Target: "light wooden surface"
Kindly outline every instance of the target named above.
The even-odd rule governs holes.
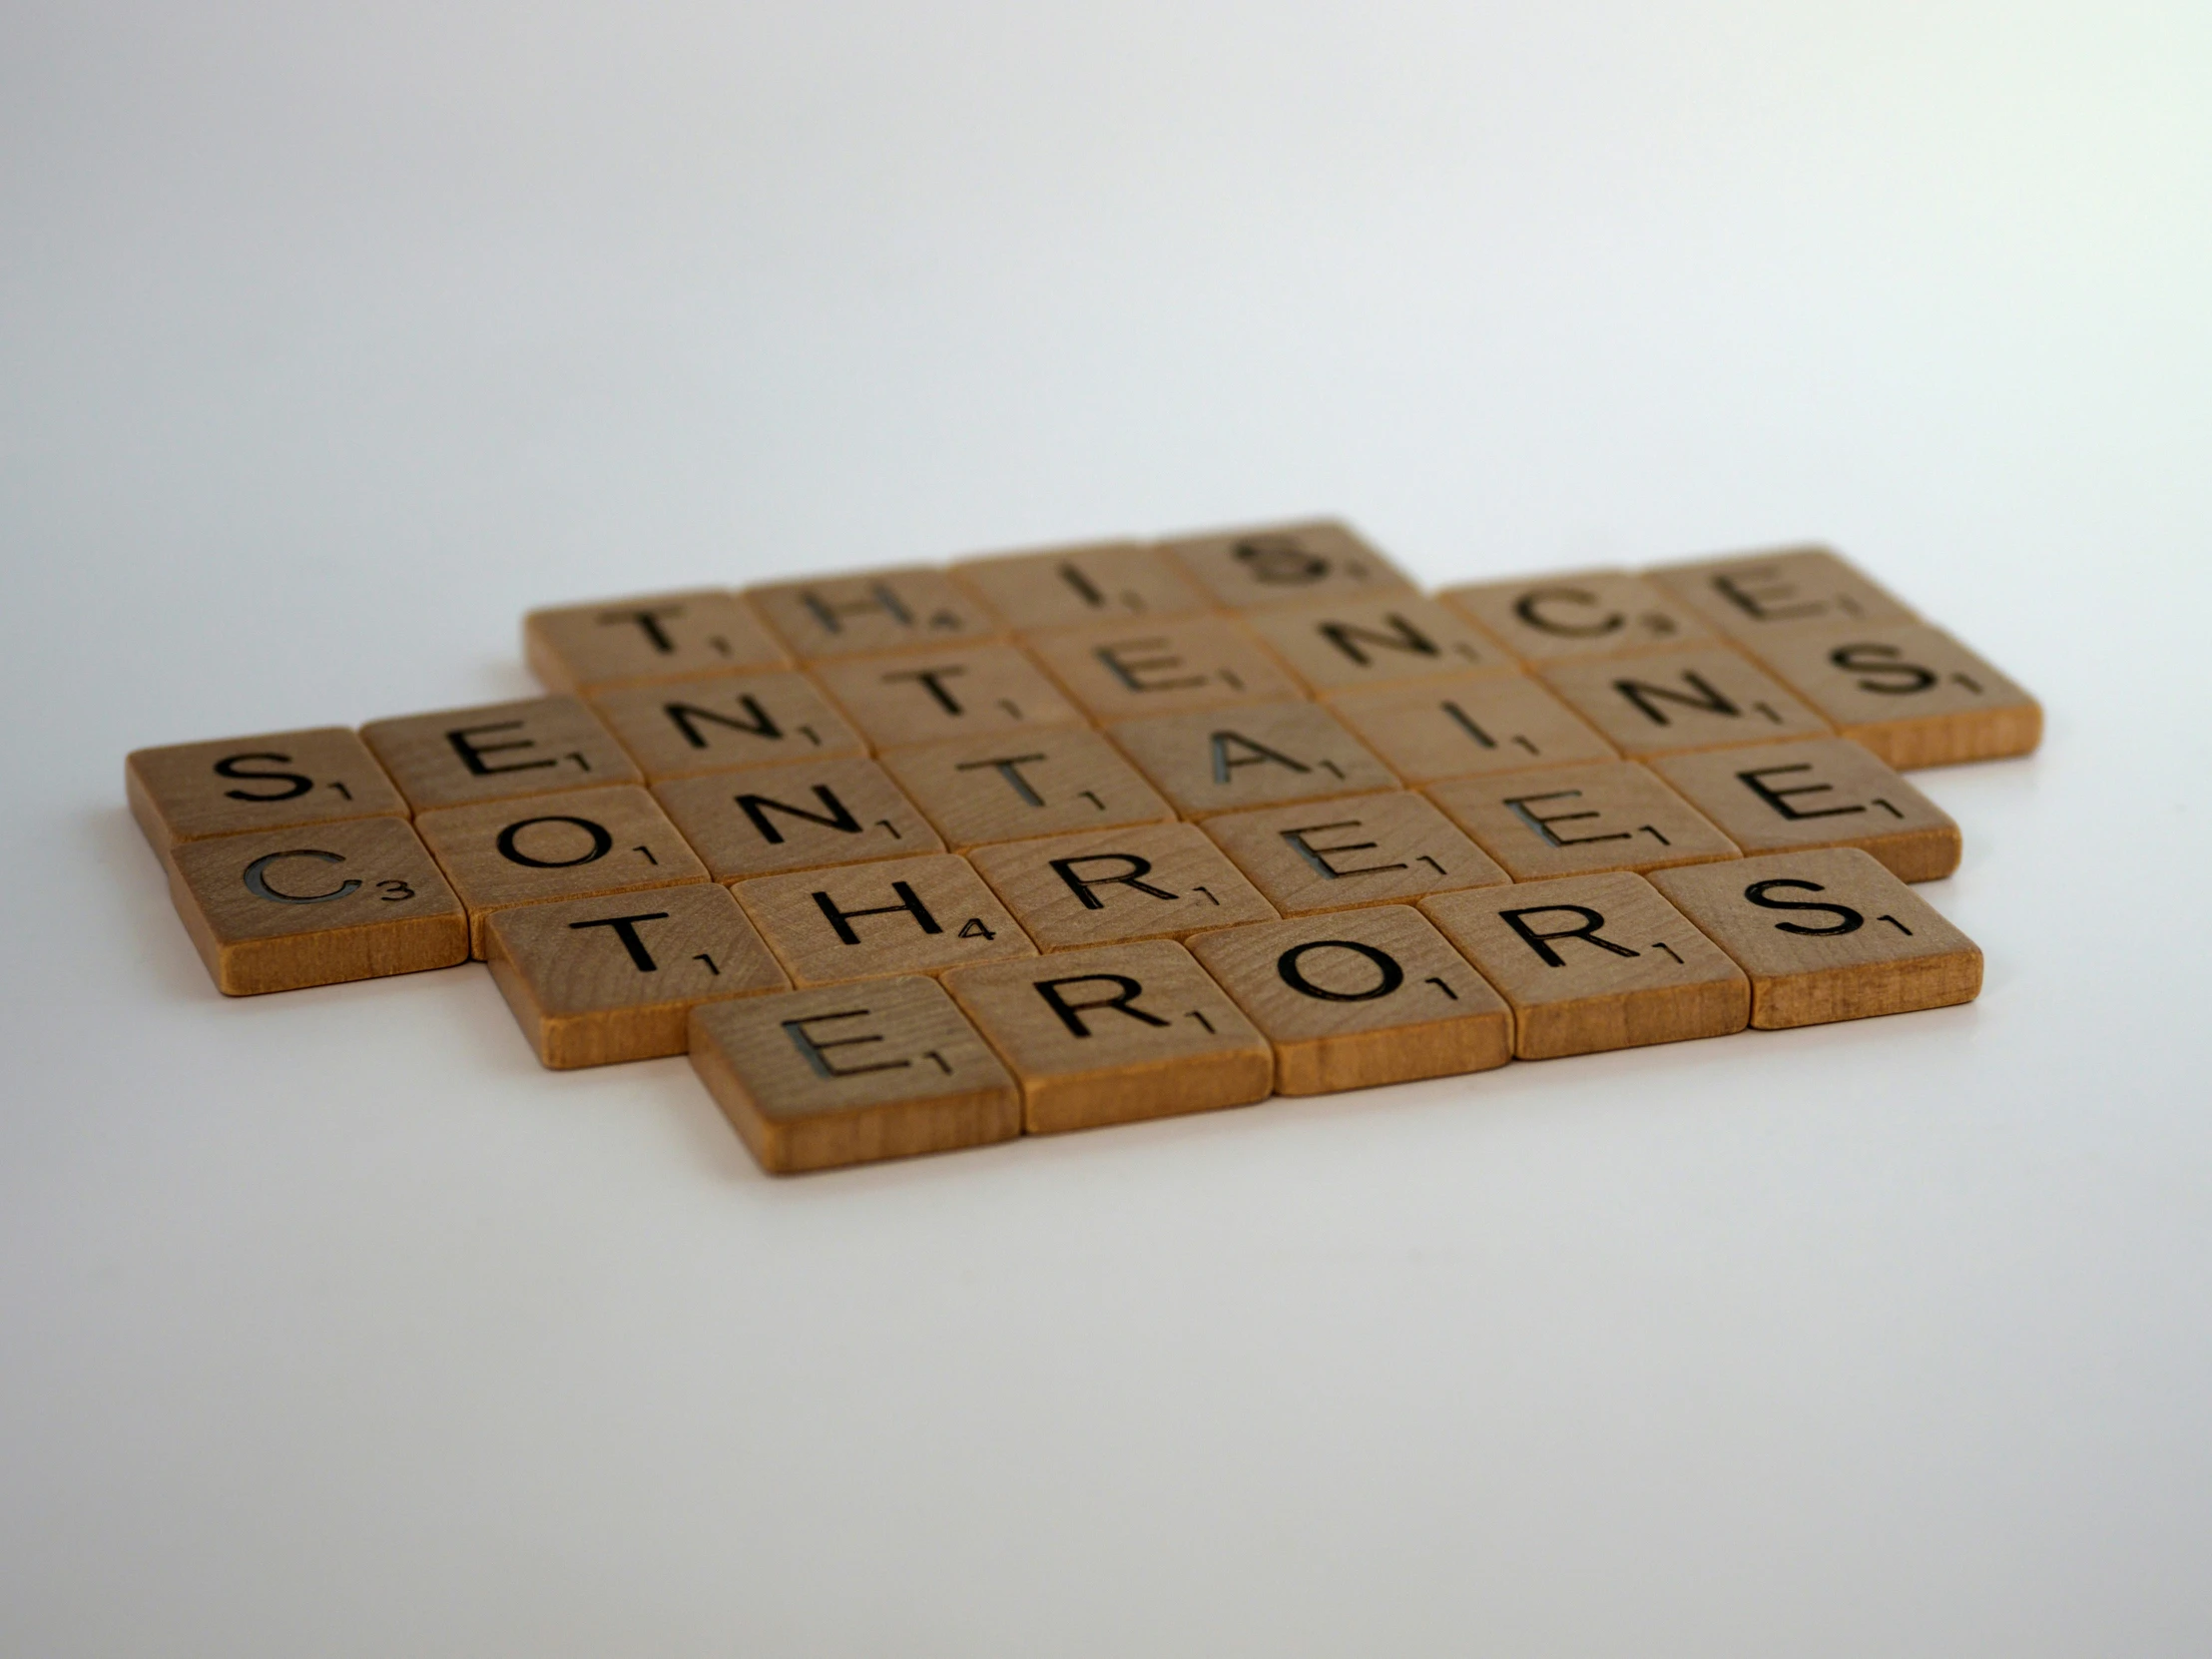
[[[1242,625],[1228,617],[1206,615],[1087,627],[1032,636],[1026,642],[1030,652],[1094,720],[1104,722],[1304,696],[1303,688],[1282,664]]]
[[[1494,639],[1463,616],[1430,599],[1407,593],[1324,600],[1250,612],[1244,621],[1286,664],[1311,693],[1325,698],[1382,685],[1473,673],[1516,673],[1517,664]]]
[[[530,667],[550,690],[582,696],[613,687],[788,666],[790,656],[744,600],[725,590],[706,589],[535,610],[523,619],[524,651]]]
[[[746,589],[746,597],[801,662],[965,644],[999,635],[1003,628],[983,606],[939,570],[922,567],[899,567],[874,571],[826,575],[818,579],[772,583]]]
[[[644,775],[587,704],[571,696],[558,695],[378,720],[361,727],[360,736],[414,812],[588,788],[641,784]]]
[[[1135,541],[1114,541],[961,560],[949,567],[952,579],[980,597],[1011,633],[1024,634],[1093,623],[1202,613],[1212,607],[1207,595],[1164,554]]]
[[[1025,1131],[1047,1134],[1254,1103],[1272,1092],[1275,1059],[1268,1041],[1182,945],[1158,940],[1055,953],[1038,959],[959,969],[946,974],[942,982],[1013,1073],[1023,1093]]]
[[[1518,881],[1615,870],[1643,870],[1738,856],[1740,848],[1654,774],[1635,763],[1613,762],[1476,779],[1454,780],[1425,787],[1423,793]]]
[[[1520,660],[1533,664],[1588,657],[1608,657],[1709,642],[1717,637],[1690,606],[1647,578],[1621,570],[1593,570],[1449,587],[1436,594],[1440,601],[1476,622]]]
[[[1772,669],[1839,729],[1901,771],[2028,754],[2040,743],[2043,716],[2036,700],[2014,682],[1950,636],[1934,627],[1908,622],[1802,628],[1746,642]]]
[[[1542,1059],[1728,1034],[1746,1029],[1752,1000],[1746,974],[1639,874],[1614,872],[1439,894],[1421,901],[1420,909],[1513,1007],[1516,1058]]]
[[[1861,846],[1907,882],[1936,879],[1952,874],[1961,860],[1962,836],[1954,820],[1861,745],[1839,737],[1653,759],[1646,764],[1748,854],[1836,845]]]
[[[981,1145],[1015,1138],[1021,1129],[1021,1094],[1001,1061],[934,979],[909,976],[701,1004],[690,1015],[690,1054],[694,1068],[762,1167],[773,1174],[817,1170]]]
[[[491,911],[513,905],[648,889],[708,880],[710,873],[649,793],[632,786],[437,810],[419,815],[415,827],[469,912],[471,953],[481,958],[485,948],[484,925]]]
[[[848,757],[670,781],[654,786],[654,794],[718,881],[786,871],[944,850],[942,838],[875,761]]]
[[[1117,723],[1107,734],[1183,817],[1194,819],[1240,809],[1396,789],[1399,781],[1322,705],[1299,700]]]
[[[166,863],[171,892],[181,918],[221,992],[235,996],[323,985],[454,965],[469,959],[469,930],[464,906],[412,829],[400,819],[381,817],[187,841],[173,848]]]
[[[490,972],[542,1065],[564,1069],[685,1053],[689,1010],[702,1002],[790,989],[792,983],[726,888],[711,883],[657,889],[646,894],[546,902],[494,911],[487,919],[485,958]]]
[[[1471,675],[1343,695],[1331,701],[1332,712],[1404,782],[1414,785],[1454,778],[1517,772],[1543,766],[1583,764],[1618,759],[1616,749],[1537,680],[1521,675]]]
[[[374,817],[409,818],[408,806],[355,732],[341,726],[142,749],[126,757],[126,794],[133,816],[155,851],[165,853],[178,842],[221,835]]]
[[[900,750],[885,755],[881,764],[955,851],[999,841],[1174,820],[1174,811],[1109,741],[1089,729],[1064,727],[969,739]]]
[[[1198,935],[1189,941],[1192,952],[1265,1034],[1276,1051],[1276,1089],[1285,1095],[1307,1095],[1490,1069],[1510,1059],[1513,1023],[1506,1003],[1418,911],[1404,906],[1384,906],[1240,927]]]
[[[630,687],[594,694],[589,704],[639,766],[648,783],[754,767],[869,753],[866,743],[811,679],[795,671],[696,679],[679,684]]]
[[[958,738],[1083,723],[1084,716],[1049,677],[1016,647],[1000,642],[983,642],[950,650],[919,651],[892,657],[841,660],[817,664],[812,673],[876,750]]]
[[[962,857],[938,853],[750,879],[733,884],[734,893],[796,984],[815,985],[869,978],[938,973],[950,967],[1036,955],[1036,948],[1002,902]]]
[[[1656,872],[1652,883],[1745,969],[1753,984],[1753,1026],[1774,1029],[1948,1006],[1969,1001],[1979,994],[1983,956],[1976,945],[1870,854],[1855,847],[1766,855],[1729,864]]]
[[[1788,738],[1831,735],[1830,724],[1760,666],[1727,644],[1621,658],[1576,660],[1547,665],[1540,674],[1545,683],[1628,759],[1770,742]]]
[[[1139,826],[977,847],[969,858],[1042,950],[1051,951],[1154,938],[1180,938],[1197,930],[1277,917],[1277,912],[1219,847],[1195,826],[1177,823]]]
[[[1723,633],[1743,640],[1809,624],[1855,621],[1911,621],[1915,613],[1832,549],[1810,545],[1756,551],[1714,558],[1675,562],[1645,570],[1645,576],[1682,600]]]
[[[1284,916],[1388,903],[1408,903],[1426,893],[1506,883],[1511,877],[1427,799],[1407,792],[1395,792],[1224,815],[1206,821],[1204,830]]]
[[[1213,531],[1169,539],[1158,544],[1224,608],[1243,611],[1318,599],[1350,599],[1381,592],[1414,594],[1413,585],[1351,527],[1337,520],[1315,520]]]

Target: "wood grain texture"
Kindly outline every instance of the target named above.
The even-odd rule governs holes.
[[[813,675],[877,751],[960,738],[1083,724],[1085,717],[1050,678],[1016,647],[1001,642],[984,642],[953,649],[917,651],[891,657],[843,659],[817,665]]]
[[[1508,1006],[1426,919],[1410,907],[1386,906],[1252,925],[1198,935],[1189,941],[1192,952],[1269,1039],[1276,1053],[1278,1093],[1307,1095],[1490,1069],[1505,1063],[1511,1056],[1512,1022]]]
[[[1522,675],[1472,675],[1339,696],[1331,701],[1331,711],[1405,783],[1416,785],[1454,778],[1513,773],[1546,766],[1583,764],[1616,760],[1619,752],[1539,682]]]
[[[415,813],[453,806],[642,783],[642,773],[586,703],[570,696],[551,696],[372,721],[360,730],[365,744]]]
[[[538,678],[552,691],[582,696],[613,687],[786,667],[789,655],[744,600],[726,590],[704,589],[534,610],[523,619],[525,657]]]
[[[1427,787],[1423,793],[1518,881],[1618,870],[1646,871],[1670,865],[1738,857],[1741,849],[1653,773],[1633,763],[1617,762],[1445,782]]]
[[[1837,845],[1859,846],[1908,882],[1937,879],[1953,873],[1961,859],[1962,841],[1957,823],[1861,745],[1835,737],[1687,755],[1655,758],[1647,765],[1749,854]]]
[[[497,910],[486,919],[486,965],[542,1065],[557,1070],[685,1053],[690,1009],[703,1002],[791,989],[789,979],[726,888],[701,884],[658,889],[642,895],[556,901]]]
[[[1590,570],[1450,587],[1439,591],[1437,599],[1482,627],[1517,659],[1532,665],[1590,657],[1610,657],[1712,642],[1717,636],[1686,603],[1648,579],[1623,570]]]
[[[955,851],[995,842],[1174,820],[1174,811],[1117,749],[1100,734],[1081,728],[1056,728],[898,750],[884,756],[883,767]]]
[[[126,794],[133,816],[156,852],[165,853],[181,841],[373,817],[409,818],[408,806],[355,732],[341,726],[141,749],[126,757]]]
[[[856,757],[746,770],[656,784],[655,796],[717,881],[724,881],[786,871],[944,850],[943,840],[876,762]]]
[[[1517,663],[1495,640],[1468,619],[1431,599],[1402,593],[1355,598],[1328,599],[1251,612],[1245,622],[1314,695],[1327,698],[1384,685],[1468,674],[1517,673]]]
[[[1427,893],[1508,883],[1509,875],[1425,798],[1404,791],[1218,816],[1205,822],[1204,830],[1284,916],[1390,903],[1408,903]]]
[[[1164,823],[977,847],[970,860],[1042,950],[1052,951],[1155,938],[1179,938],[1199,930],[1238,922],[1276,918],[1277,912],[1218,846],[1193,825]]]
[[[185,841],[169,853],[168,872],[173,902],[218,987],[225,995],[250,995],[452,966],[469,959],[466,910],[413,830],[400,819],[381,817]]]
[[[1722,633],[1743,640],[1807,624],[1915,620],[1912,611],[1833,549],[1808,545],[1664,564],[1644,571],[1646,577],[1684,602]]]
[[[513,905],[644,890],[707,880],[709,872],[646,791],[632,786],[437,810],[417,816],[416,829],[469,912],[471,954],[481,958],[485,950],[485,924],[491,912]]]
[[[1657,872],[1650,878],[1663,894],[1745,969],[1753,985],[1752,1025],[1776,1029],[1955,1005],[1976,998],[1982,981],[1982,954],[1976,945],[1870,854],[1856,847],[1763,855],[1735,863]]]
[[[1768,666],[1841,731],[1899,771],[2028,754],[2039,745],[2044,717],[2035,699],[1994,667],[1940,630],[1916,623],[1852,624],[1795,629],[1747,642]]]
[[[1212,602],[1175,564],[1156,550],[1131,540],[996,555],[956,561],[948,572],[956,582],[980,598],[1011,633],[1026,634],[1091,624],[1203,614]]]
[[[1414,594],[1414,585],[1351,527],[1335,519],[1235,528],[1176,537],[1158,543],[1222,608],[1247,611],[1317,599],[1345,600],[1381,593]]]
[[[1255,636],[1233,619],[1208,615],[1089,627],[1033,636],[1027,642],[1032,654],[1090,717],[1103,722],[1305,696],[1301,685]]]
[[[1106,729],[1110,738],[1183,817],[1196,819],[1241,809],[1394,790],[1399,781],[1323,706],[1307,702],[1281,702],[1118,723]]]
[[[588,702],[637,764],[648,783],[793,762],[868,755],[868,744],[811,679],[795,671],[695,679],[678,684],[631,687],[595,694]]]
[[[1830,735],[1830,724],[1748,657],[1726,644],[1614,659],[1578,660],[1549,665],[1540,674],[1549,687],[1628,759]]]
[[[939,853],[757,878],[736,883],[731,889],[796,984],[804,986],[871,978],[938,973],[952,967],[1036,955],[1036,948],[1003,904],[962,857]]]
[[[1639,874],[1614,872],[1439,894],[1420,902],[1420,909],[1511,1005],[1516,1058],[1542,1059],[1729,1034],[1745,1030],[1751,1012],[1750,983],[1743,971]]]
[[[934,979],[911,976],[701,1004],[690,1015],[690,1053],[694,1069],[764,1170],[777,1174],[826,1169],[982,1145],[1016,1138],[1021,1128],[1022,1095],[1001,1061]]]
[[[993,638],[1003,631],[996,618],[941,571],[925,567],[901,567],[755,586],[745,596],[802,663],[918,649],[935,649]]]
[[[944,975],[944,985],[1008,1066],[1022,1089],[1026,1132],[1053,1133],[1249,1104],[1268,1097],[1274,1078],[1274,1055],[1267,1040],[1185,948],[1168,940],[1056,953],[1033,960],[959,969]]]

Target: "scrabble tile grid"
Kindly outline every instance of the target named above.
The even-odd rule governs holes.
[[[1979,953],[1900,882],[1948,875],[1961,850],[1955,825],[1892,770],[2032,752],[2041,713],[2018,687],[1825,548],[1419,591],[1347,528],[1328,523],[1063,549],[531,612],[523,636],[548,698],[369,723],[349,749],[342,728],[137,752],[126,767],[132,809],[169,871],[180,911],[222,989],[243,995],[486,958],[543,1064],[595,1064],[685,1051],[765,1168],[812,1168],[1261,1099],[1248,1056],[1272,1048],[1274,1093],[1307,1093],[1635,1044],[1968,1001],[1979,990]],[[447,881],[436,947],[378,953],[354,886],[280,887],[266,843],[295,871],[338,858],[306,843],[373,818]],[[778,1010],[842,986],[882,986],[891,1027],[932,1030],[935,1046],[895,1061],[838,1008],[780,1023],[816,1079],[870,1076],[863,1132],[812,1121],[778,1052],[767,1098],[742,1075]],[[1167,976],[1204,1030],[1153,1067],[1109,1042],[1145,1099],[1044,1054],[1054,1040],[1162,1026],[1127,967]],[[719,932],[689,990],[661,997],[653,895],[711,883],[739,900]],[[1809,938],[1872,929],[1840,957],[1792,978],[1724,881],[1661,878],[1743,858],[1762,873],[1753,921]],[[908,1126],[881,1074],[945,1056],[951,1028],[997,1059],[952,1112],[918,1086]],[[744,781],[740,831],[775,848],[755,866],[687,825],[723,778]],[[583,949],[617,950],[636,973],[570,1013],[593,1038],[560,1042],[541,1004],[611,975]],[[1223,914],[1098,921],[1102,891],[1224,904]],[[261,921],[224,931],[240,877],[218,848],[236,838],[246,891],[300,913],[297,933]],[[1401,957],[1448,971],[1414,977],[1452,1002],[1400,1022],[1364,1003],[1403,995]],[[1106,824],[1149,832],[1152,857],[1111,851],[1113,830],[1067,831],[1069,809],[1087,794]],[[1092,909],[1023,922],[1022,867]],[[845,807],[855,765],[909,813],[860,822]],[[1609,940],[1592,892],[1684,945]],[[1879,913],[1831,902],[1789,860],[1800,848]],[[1034,786],[1058,763],[1110,784],[1114,797]],[[1406,859],[1364,834],[1362,813],[1407,825]],[[884,893],[830,903],[805,872]],[[589,870],[621,838],[653,867]],[[1544,988],[1498,939],[1542,962],[1575,970]],[[1932,970],[1885,928],[1946,944]],[[337,744],[349,783],[300,775]],[[895,916],[897,944],[878,949],[855,924]],[[1638,958],[1629,984],[1606,988],[1604,957]],[[309,926],[342,890],[349,931]],[[519,868],[474,904],[493,854]],[[909,799],[894,780],[935,769],[928,800]],[[967,1108],[1009,1086],[1028,1111]],[[827,966],[822,929],[860,955]],[[226,951],[252,946],[253,972],[230,971]],[[1382,876],[1331,902],[1336,878]],[[1546,771],[1590,790],[1543,791]],[[1520,888],[1548,905],[1498,908]]]

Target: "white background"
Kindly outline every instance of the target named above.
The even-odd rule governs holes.
[[[0,849],[0,1650],[12,1655],[2200,1655],[2212,1646],[2212,1105],[2205,1069],[2212,490],[2212,15],[2200,4],[979,5],[17,4],[0,9],[0,532],[5,824]],[[480,967],[233,1003],[214,994],[121,803],[126,749],[521,695],[517,616],[563,598],[1333,509],[1431,582],[1827,536],[2047,700],[2042,755],[1919,780],[1965,828],[1964,872],[1928,894],[1987,948],[1987,992],[1972,1009],[1569,1061],[778,1183],[759,1175],[680,1059],[560,1076],[539,1071]]]

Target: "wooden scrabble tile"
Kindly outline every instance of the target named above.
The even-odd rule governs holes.
[[[1575,658],[1616,656],[1711,642],[1717,637],[1690,606],[1654,582],[1623,570],[1595,570],[1458,586],[1440,590],[1436,598],[1480,625],[1524,663],[1539,664]]]
[[[772,1173],[796,1173],[1013,1140],[1021,1132],[1021,1094],[1005,1067],[934,979],[905,977],[701,1004],[690,1015],[690,1050],[693,1067],[763,1168]]]
[[[1321,705],[1287,701],[1125,722],[1109,727],[1108,734],[1184,818],[1198,818],[1245,808],[1394,790],[1399,781]]]
[[[1243,611],[1314,599],[1348,599],[1379,593],[1413,594],[1415,586],[1346,524],[1328,519],[1228,530],[1170,539],[1158,544],[1225,608]]]
[[[944,850],[944,841],[876,762],[859,758],[843,758],[675,780],[653,786],[656,798],[717,881]]]
[[[1202,929],[1276,917],[1277,912],[1219,848],[1194,825],[1164,824],[1100,830],[977,847],[969,858],[1042,950],[1052,951],[1155,938],[1178,938]]]
[[[1316,696],[1331,697],[1391,683],[1476,673],[1513,674],[1518,664],[1487,634],[1436,601],[1405,593],[1322,601],[1253,612],[1245,622]]]
[[[1031,637],[1029,650],[1092,718],[1102,722],[1304,696],[1302,686],[1252,634],[1230,618],[1203,616],[1078,629]]]
[[[979,737],[894,751],[881,764],[956,851],[995,842],[1122,826],[1173,821],[1175,812],[1106,738],[1085,728],[1053,728],[1026,733]]]
[[[1122,541],[962,560],[949,567],[955,581],[981,598],[1011,632],[1023,634],[1101,622],[1201,614],[1211,608],[1208,598],[1168,557],[1141,543]]]
[[[1643,870],[1740,856],[1740,848],[1653,773],[1633,763],[1616,762],[1444,782],[1425,787],[1424,793],[1518,881],[1617,870]]]
[[[952,967],[1036,955],[1036,949],[998,898],[965,860],[953,854],[938,853],[757,878],[735,883],[732,889],[796,983],[808,985],[939,971]]]
[[[1507,883],[1509,876],[1424,797],[1398,792],[1223,815],[1207,820],[1203,828],[1284,916],[1388,903],[1407,903],[1426,893]]]
[[[1383,906],[1239,927],[1196,935],[1189,947],[1275,1047],[1277,1093],[1307,1095],[1489,1069],[1504,1064],[1511,1056],[1512,1022],[1507,1005],[1425,918],[1408,906]]]
[[[491,912],[513,905],[660,888],[707,880],[709,872],[648,793],[633,786],[444,809],[418,815],[415,827],[469,912],[471,954],[481,958],[485,950],[485,925]]]
[[[1898,600],[1832,550],[1818,546],[1800,546],[1668,564],[1646,570],[1645,576],[1688,604],[1720,631],[1741,640],[1811,623],[1913,621],[1915,615]]]
[[[635,894],[530,904],[495,911],[487,918],[485,955],[489,970],[543,1065],[563,1069],[685,1053],[689,1010],[703,1002],[791,989],[791,982],[726,887],[698,883]]]
[[[949,739],[1084,723],[1084,716],[1031,660],[1010,644],[984,642],[952,649],[822,663],[813,674],[877,751]]]
[[[759,766],[869,753],[865,742],[808,676],[793,671],[692,680],[681,684],[632,687],[595,694],[590,704],[652,783]]]
[[[1796,629],[1746,642],[1766,664],[1842,732],[1901,771],[2031,753],[2039,745],[2043,715],[2035,700],[2011,680],[1940,630],[1915,623],[1852,624]]]
[[[1568,704],[1629,759],[1831,734],[1829,725],[1820,716],[1740,652],[1723,645],[1620,659],[1581,660],[1554,664],[1542,670],[1542,679]]]
[[[1268,1041],[1181,944],[1158,940],[1051,954],[1040,958],[954,970],[943,977],[946,988],[1012,1071],[1022,1090],[1025,1132],[1049,1134],[1254,1103],[1272,1092],[1275,1059]]]
[[[1752,982],[1752,1026],[1775,1029],[1954,1005],[1977,997],[1983,973],[1980,949],[1869,853],[1857,848],[1840,847],[1765,855],[1733,863],[1656,872],[1652,883],[1745,969]]]
[[[770,626],[803,662],[965,644],[994,637],[1002,631],[997,620],[939,569],[905,567],[753,587],[746,595]]]
[[[1343,695],[1331,701],[1331,711],[1407,784],[1618,759],[1618,752],[1538,681],[1522,676],[1468,676]]]
[[[361,728],[360,736],[414,812],[595,787],[639,784],[643,776],[611,733],[582,701],[566,695],[377,720]]]
[[[223,994],[244,995],[336,983],[454,965],[469,958],[468,924],[462,904],[411,828],[399,818],[379,817],[179,842],[169,853],[168,868],[172,897],[196,946]]]
[[[1862,847],[1907,882],[1936,879],[1953,873],[1961,857],[1961,835],[1954,821],[1865,748],[1840,738],[1825,738],[1657,759],[1646,764],[1748,854],[1841,845]]]
[[[540,680],[553,691],[583,696],[606,688],[788,666],[789,656],[743,599],[723,590],[699,590],[532,611],[523,619],[525,658]]]
[[[1745,1030],[1752,1007],[1749,980],[1739,967],[1639,874],[1614,872],[1439,894],[1421,901],[1420,909],[1512,1005],[1516,1058],[1541,1059],[1728,1034]]]
[[[179,842],[237,833],[375,817],[409,818],[407,805],[355,733],[339,726],[144,749],[126,757],[126,791],[132,814],[156,851],[165,853]]]

